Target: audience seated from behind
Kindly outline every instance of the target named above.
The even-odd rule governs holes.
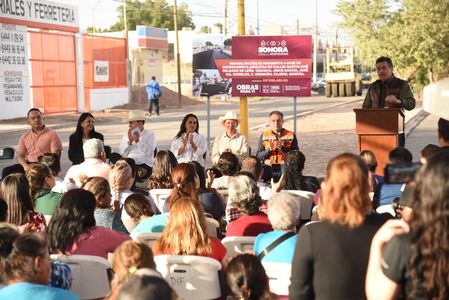
[[[14,299],[18,300],[39,299],[57,300],[62,299],[71,300],[80,298],[71,292],[63,289],[50,287],[47,285],[50,279],[51,273],[51,267],[47,244],[44,240],[36,234],[29,232],[20,234],[14,229],[10,227],[2,227],[0,230],[0,278],[8,285],[0,289],[0,299]]]
[[[153,210],[146,197],[140,194],[131,194],[125,201],[124,208],[133,221],[136,225],[130,234],[131,238],[136,241],[138,234],[145,232],[162,232],[163,229],[168,219],[168,214],[163,214],[155,215]]]
[[[113,264],[112,265],[114,273],[114,277],[111,283],[111,292],[109,296],[104,299],[107,300],[115,300],[121,288],[127,281],[130,276],[138,270],[144,268],[148,268],[154,270],[156,273],[156,267],[153,256],[152,250],[147,245],[134,241],[124,241],[114,252]]]
[[[128,234],[128,232],[122,221],[120,217],[120,206],[118,202],[115,202],[111,210],[111,201],[112,199],[110,186],[107,180],[101,177],[92,177],[83,182],[82,189],[92,192],[91,193],[95,196],[96,202],[96,208],[94,213],[96,224],[96,226],[101,226],[109,228],[123,233]]]
[[[0,198],[0,222],[5,222],[7,221],[8,211],[8,206],[6,202],[3,198]],[[1,192],[1,188],[0,190]]]
[[[55,185],[52,189],[53,192],[62,193],[66,192],[67,190],[67,186],[64,182],[62,178],[58,177],[61,172],[61,169],[60,158],[57,154],[53,153],[45,153],[45,154],[38,157],[38,163],[48,167],[51,171],[55,179]]]
[[[410,223],[413,218],[414,211],[416,203],[413,201],[414,197],[415,185],[415,181],[413,180],[404,186],[404,190],[401,198],[399,202],[402,207],[402,211],[400,213],[402,217],[406,222]],[[421,155],[420,160],[421,164],[423,165],[427,164],[427,162],[432,156],[436,154],[440,151],[439,147],[433,144],[428,144],[421,150],[420,155]]]
[[[440,147],[441,151],[449,151],[449,120],[443,119],[445,118],[440,118],[438,121],[438,128],[437,133],[438,143]]]
[[[129,235],[121,233],[105,227],[96,226],[94,214],[96,204],[95,197],[91,192],[80,189],[73,189],[64,194],[53,215],[48,226],[47,237],[50,249],[52,253],[67,254],[78,254],[99,256],[107,259],[108,253],[112,253],[123,242],[130,239]]]
[[[272,195],[272,189],[271,185],[267,184],[261,180],[263,174],[262,163],[257,157],[253,155],[249,155],[242,161],[241,168],[241,172],[249,172],[253,176],[256,181],[259,188],[260,195],[263,200],[269,200]]]
[[[270,293],[268,276],[267,276],[263,266],[258,258],[251,254],[240,254],[242,255],[235,256],[229,263],[226,269],[226,273],[225,273],[227,285],[232,296],[230,299],[236,299],[250,300],[254,299],[261,300],[269,300],[274,299],[273,295]]]
[[[127,281],[123,286],[117,298],[119,300],[180,300],[176,293],[170,285],[164,279],[157,275],[157,273],[151,269],[142,268],[131,275]]]
[[[199,186],[199,200],[205,212],[206,213],[212,216],[215,220],[220,221],[223,216],[224,216],[225,212],[224,200],[220,196],[216,190],[212,188],[208,189],[206,186],[206,176],[204,168],[196,161],[193,161],[189,163],[194,167],[196,175],[198,176]],[[209,175],[212,172],[209,170]]]
[[[272,231],[273,229],[267,215],[258,209],[262,205],[262,200],[259,194],[259,189],[255,181],[248,176],[244,175],[238,175],[230,179],[229,184],[229,197],[227,211],[226,210],[227,219],[231,220],[228,224],[226,230],[226,236],[256,236],[261,233]],[[232,211],[232,208],[236,208],[237,210]]]
[[[400,199],[402,195],[404,187],[404,183],[389,183],[385,182],[378,185],[374,193],[373,202],[373,207],[376,208],[379,206],[391,204],[396,198]],[[412,163],[413,157],[411,152],[405,148],[401,147],[397,147],[389,152],[389,163],[395,166],[399,167],[408,164]]]
[[[299,233],[292,265],[291,284],[289,290],[289,299],[365,299],[365,277],[371,240],[378,229],[388,218],[388,214],[381,215],[370,213],[372,209],[369,194],[369,174],[366,165],[359,156],[353,154],[345,153],[332,158],[327,165],[326,176],[322,185],[322,193],[318,207],[322,218],[322,222],[313,222],[302,227]]]
[[[34,205],[29,192],[29,184],[27,178],[22,174],[12,174],[4,178],[1,184],[1,189],[3,198],[7,204],[7,213],[6,222],[18,226],[19,231],[22,232],[28,231],[45,232],[47,227],[44,215],[34,210]]]
[[[52,173],[50,169],[46,166],[39,164],[32,164],[26,172],[26,176],[29,182],[30,186],[30,193],[34,203],[35,203],[35,210],[45,215],[51,215],[55,209],[61,198],[63,194],[54,192],[51,190],[55,185],[55,178]]]
[[[171,173],[173,169],[177,164],[176,158],[172,152],[168,150],[160,150],[156,155],[154,164],[152,174],[149,179],[149,189],[172,189]]]
[[[360,152],[360,156],[363,160],[367,166],[371,176],[372,192],[374,192],[379,184],[383,183],[384,181],[384,177],[378,174],[376,174],[376,170],[378,165],[376,157],[374,153],[370,150],[364,150]]]
[[[83,146],[84,158],[84,162],[77,165],[70,167],[65,176],[64,181],[67,185],[73,184],[77,186],[77,187],[81,187],[81,182],[87,178],[91,177],[98,176],[108,179],[109,174],[110,170],[110,166],[106,162],[106,154],[104,148],[103,142],[99,139],[95,138],[91,138],[84,142]]]
[[[221,264],[226,254],[226,248],[222,245],[220,240],[214,237],[208,237],[206,230],[206,222],[204,212],[198,198],[192,197],[177,197],[170,205],[170,215],[161,237],[153,244],[153,252],[155,256],[164,254],[173,255],[195,255],[209,257],[218,260]]]
[[[284,181],[282,189],[287,190],[298,190],[307,191],[315,193],[321,187],[316,177],[310,176],[305,176],[301,173],[303,172],[306,159],[304,154],[298,150],[293,150],[288,152],[285,156],[285,161],[283,175],[284,173]]]
[[[288,238],[283,241],[270,251],[263,256],[262,261],[278,262],[287,263],[292,263],[294,251],[297,239],[296,228],[300,221],[300,206],[298,200],[293,195],[286,193],[275,193],[267,203],[268,207],[267,212],[269,220],[273,228],[273,231],[265,233],[259,234],[256,238],[254,246],[254,251],[256,255],[260,255],[262,253],[273,243],[281,237],[287,234]]]
[[[237,174],[240,169],[239,161],[236,155],[231,152],[223,152],[219,157],[218,162],[216,165],[217,169],[221,172],[222,176],[213,180],[211,187],[218,190],[223,189],[228,189],[228,183],[229,179]]]
[[[447,257],[449,239],[448,228],[449,217],[448,212],[449,184],[449,152],[442,151],[432,156],[416,175],[416,187],[413,200],[416,204],[415,215],[409,226],[402,220],[390,220],[377,232],[372,241],[371,246],[369,265],[366,277],[366,292],[369,299],[449,299],[449,263]]]
[[[113,203],[118,203],[121,211],[121,218],[123,219],[129,217],[123,207],[125,201],[128,196],[135,193],[131,189],[135,179],[133,176],[132,169],[128,163],[124,160],[118,160],[111,168],[108,181],[111,188],[111,191]]]

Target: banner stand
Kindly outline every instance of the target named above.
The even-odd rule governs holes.
[[[293,117],[294,121],[294,129],[293,131],[296,137],[297,137],[297,98],[298,97],[294,96],[293,113],[294,119]]]

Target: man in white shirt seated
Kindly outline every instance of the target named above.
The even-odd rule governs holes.
[[[64,181],[65,185],[71,185],[75,184],[77,187],[81,187],[83,181],[88,178],[96,176],[102,177],[108,179],[109,175],[110,167],[106,162],[106,156],[103,143],[100,139],[93,138],[84,142],[83,149],[85,160],[83,163],[70,167],[65,176]]]
[[[248,150],[248,146],[247,141],[245,136],[240,134],[237,130],[238,125],[240,120],[236,114],[230,111],[229,111],[218,119],[225,129],[225,132],[221,134],[216,137],[213,145],[211,157],[213,163],[217,164],[219,158],[222,153],[228,151],[233,153],[240,159],[242,154],[247,154]]]
[[[119,146],[119,152],[122,157],[133,158],[138,168],[138,180],[146,179],[151,175],[154,162],[154,156],[156,147],[155,134],[151,131],[144,128],[145,122],[145,112],[137,110],[130,111],[128,116],[129,126],[127,133],[125,133]]]

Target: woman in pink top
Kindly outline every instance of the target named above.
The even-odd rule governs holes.
[[[63,196],[54,213],[48,227],[47,237],[50,248],[52,252],[67,254],[78,254],[99,256],[107,259],[108,252],[114,252],[117,247],[123,242],[130,239],[129,235],[121,233],[105,227],[99,227],[95,226],[94,212],[96,204],[95,197],[91,192],[80,189],[75,189],[69,191]]]

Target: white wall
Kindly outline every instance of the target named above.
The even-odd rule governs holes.
[[[102,110],[127,103],[128,103],[128,88],[109,88],[107,89],[90,89],[90,105],[91,111],[98,111]]]

